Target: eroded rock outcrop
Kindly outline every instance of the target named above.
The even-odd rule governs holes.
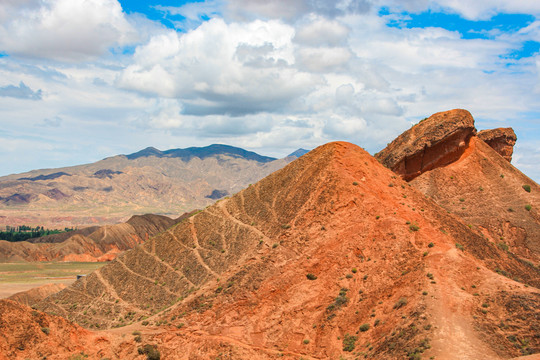
[[[466,110],[458,109],[437,113],[422,121],[400,135],[384,149],[375,156],[384,165],[400,175],[408,181],[431,169],[451,163],[458,159],[468,147],[470,138],[476,134],[473,116]]]
[[[517,138],[515,133],[512,128],[497,128],[490,130],[483,130],[478,133],[478,137],[485,142],[502,156],[509,162],[512,160],[513,148],[516,142]]]

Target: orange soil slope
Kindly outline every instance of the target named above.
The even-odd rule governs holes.
[[[25,305],[31,306],[41,301],[50,295],[58,292],[67,287],[63,284],[52,284],[47,284],[37,287],[33,288],[29,290],[16,293],[11,296],[7,299],[12,300]]]
[[[29,307],[10,300],[0,300],[0,360],[17,359],[43,359],[54,360],[67,359],[77,355],[84,354],[93,359],[99,359],[116,355],[110,348],[113,343],[117,349],[123,348],[129,351],[136,346],[126,341],[123,345],[120,340],[112,343],[110,337],[95,334],[78,326],[61,317],[50,315],[34,310]]]
[[[241,358],[339,358],[352,359],[364,355],[380,359],[404,359],[423,354],[441,359],[492,359],[507,358],[539,349],[538,322],[529,321],[537,316],[538,290],[495,273],[495,269],[516,275],[525,282],[534,283],[538,278],[538,269],[506,253],[398,177],[357,146],[341,142],[322,146],[227,200],[219,202],[163,234],[120,256],[116,260],[38,305],[40,309],[60,314],[90,328],[115,327],[135,323],[132,327],[141,327],[140,320],[159,327],[144,331],[144,340],[157,344],[164,357],[174,359]]]
[[[477,137],[472,137],[469,148],[459,160],[449,165],[425,173],[414,179],[411,184],[430,197],[444,208],[463,219],[465,223],[487,236],[494,243],[503,249],[508,249],[514,254],[538,264],[540,259],[540,186],[511,165],[508,161]]]

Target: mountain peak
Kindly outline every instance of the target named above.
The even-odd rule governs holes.
[[[311,150],[302,149],[304,148],[300,148],[288,155],[286,156],[289,157],[297,157],[297,158],[302,156],[309,152]]]
[[[243,158],[247,160],[253,160],[258,162],[265,163],[276,160],[275,158],[260,155],[254,152],[249,151],[233,146],[221,144],[213,144],[205,147],[195,147],[172,149],[161,151],[153,147],[149,147],[133,154],[125,155],[128,159],[132,160],[143,157],[154,156],[160,158],[166,157],[169,158],[179,158],[184,161],[188,161],[195,157],[202,159],[219,155],[226,155],[238,158]]]

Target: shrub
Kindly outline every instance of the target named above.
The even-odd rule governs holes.
[[[503,242],[499,242],[497,245],[501,250],[508,251],[509,249],[508,245],[507,244]]]
[[[463,245],[462,245],[458,243],[455,244],[456,248],[458,248],[458,249],[463,251],[464,249]]]
[[[47,327],[42,327],[41,330],[44,334],[49,335],[50,331],[51,330]]]
[[[365,332],[369,330],[370,326],[368,323],[365,323],[361,325],[359,329],[360,331]]]
[[[522,187],[525,191],[530,192],[531,192],[531,189],[530,185],[526,185],[528,184],[522,186]]]
[[[161,358],[160,352],[158,351],[156,346],[154,345],[147,344],[142,347],[138,347],[138,353],[141,355],[145,355],[147,356],[147,360],[160,360]]]
[[[272,246],[272,248],[277,248],[278,246],[277,242],[276,244],[275,242]]]
[[[317,276],[311,273],[308,273],[306,276],[308,280],[316,280],[317,278]]]
[[[352,268],[351,272],[353,273],[357,273],[357,268]]]
[[[532,207],[530,204],[526,204],[528,205],[525,205],[525,209],[528,211],[529,211],[533,208]]]
[[[398,309],[406,305],[408,301],[407,300],[405,297],[401,297],[394,305],[393,307],[394,309]]]
[[[418,231],[420,229],[418,225],[414,224],[410,224],[409,227],[410,230],[413,231]]]
[[[288,229],[292,226],[289,224],[284,224],[280,226],[284,229]]]
[[[358,185],[358,182],[356,181],[355,180],[352,184],[356,186]]]
[[[346,334],[345,335],[343,341],[343,351],[352,352],[355,348],[355,344],[357,340],[357,337],[352,335]]]
[[[431,241],[428,245],[429,249],[430,248],[434,247],[434,243],[432,242]]]
[[[304,339],[303,342],[303,344],[307,344],[306,345],[310,343],[310,340],[308,339]]]

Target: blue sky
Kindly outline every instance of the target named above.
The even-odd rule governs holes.
[[[301,147],[312,148],[332,140],[349,140],[374,153],[420,119],[442,110],[465,108],[474,115],[478,129],[513,126],[518,136],[513,164],[538,182],[540,178],[540,76],[540,5],[538,1],[481,0],[473,2],[462,0],[291,0],[286,2],[275,0],[136,1],[98,0],[10,0],[0,3],[0,175],[92,162],[119,153],[132,153],[150,145],[162,149],[224,143],[249,149],[266,155],[281,157]]]

